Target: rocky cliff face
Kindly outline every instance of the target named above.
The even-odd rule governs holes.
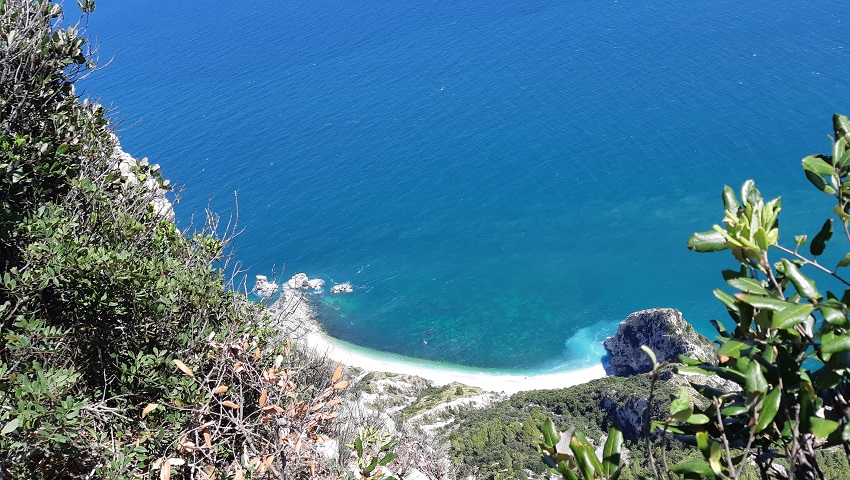
[[[711,362],[716,361],[716,348],[714,344],[694,330],[692,326],[683,319],[681,312],[670,308],[659,308],[640,311],[631,314],[620,324],[617,333],[605,341],[604,345],[611,355],[608,373],[619,376],[626,376],[650,371],[652,367],[651,361],[640,347],[645,344],[653,350],[659,362],[677,361],[678,354],[686,354]]]

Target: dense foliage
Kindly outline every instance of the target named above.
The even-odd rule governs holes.
[[[671,408],[672,428],[691,436],[705,458],[689,465],[674,467],[674,471],[737,479],[750,461],[757,464],[762,478],[826,478],[815,452],[837,446],[850,455],[850,321],[848,315],[850,284],[839,270],[850,265],[850,253],[845,245],[834,267],[820,262],[838,224],[839,237],[850,243],[850,121],[844,116],[834,115],[832,155],[812,155],[801,161],[807,178],[820,191],[835,198],[835,206],[805,250],[807,235],[794,236],[793,246],[781,245],[778,216],[782,206],[779,197],[766,202],[752,180],[745,183],[738,198],[728,185],[723,191],[725,219],[708,232],[695,234],[689,241],[689,248],[704,252],[731,250],[741,269],[723,272],[726,284],[736,291],[733,295],[718,289],[714,293],[726,307],[734,326],[730,331],[718,322],[720,366],[710,365],[693,358],[681,371],[716,374],[737,386],[739,391],[703,391],[713,402],[706,408],[694,408],[683,393]],[[811,276],[822,275],[825,280],[845,291],[822,293]],[[777,459],[787,460],[787,469],[779,466]]]
[[[630,451],[631,462],[621,478],[634,478],[646,472],[643,461],[634,461],[646,455],[646,447],[642,444],[643,414],[650,391],[651,379],[646,374],[629,377],[608,377],[565,389],[519,392],[508,399],[483,408],[462,410],[457,416],[458,428],[450,434],[452,459],[460,475],[476,474],[480,478],[527,478],[529,473],[543,474],[545,467],[535,446],[541,437],[541,428],[549,417],[558,429],[582,432],[591,441],[598,445],[602,443],[610,427],[616,426],[624,430],[625,445]],[[657,395],[662,399],[653,406],[654,415],[661,415],[676,389],[663,382]],[[680,458],[681,452],[673,452],[673,457]]]
[[[228,232],[219,232],[216,216],[192,232],[182,231],[151,204],[156,193],[168,187],[155,166],[136,160],[128,174],[119,168],[115,140],[102,107],[76,96],[74,83],[94,69],[93,53],[81,27],[95,6],[91,1],[79,2],[83,19],[75,25],[68,24],[61,5],[49,0],[0,0],[0,337],[0,478],[134,478],[151,474],[163,478],[246,478],[266,472],[279,476],[320,476],[322,468],[309,453],[338,408],[338,393],[348,384],[325,363],[308,358],[264,327],[275,317],[230,289],[221,272],[226,270]]]

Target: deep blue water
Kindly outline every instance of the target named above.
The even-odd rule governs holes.
[[[727,316],[710,292],[721,284],[720,269],[735,266],[729,254],[700,255],[686,250],[687,236],[722,220],[721,187],[754,177],[766,196],[783,195],[784,234],[814,233],[824,218],[811,212],[827,204],[806,181],[798,162],[805,155],[828,150],[832,112],[850,112],[848,22],[843,3],[835,0],[757,2],[745,0],[644,1],[360,0],[245,2],[160,1],[99,3],[89,29],[101,38],[101,64],[116,52],[113,63],[86,82],[88,91],[114,107],[124,150],[162,164],[167,176],[184,187],[176,213],[184,226],[208,204],[225,216],[234,209],[237,190],[241,234],[234,251],[251,275],[277,273],[282,279],[302,271],[330,282],[352,281],[357,289],[353,295],[317,298],[325,327],[331,335],[363,346],[468,366],[513,370],[572,369],[598,361],[603,351],[599,343],[633,310],[664,306],[676,307],[704,333],[712,333],[708,320]]]

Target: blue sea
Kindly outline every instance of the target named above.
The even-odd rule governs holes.
[[[598,363],[605,352],[600,343],[630,312],[653,307],[677,307],[700,331],[713,337],[709,319],[728,317],[710,291],[723,285],[719,270],[736,266],[729,253],[699,254],[686,250],[687,237],[722,220],[721,188],[754,178],[766,197],[783,195],[782,232],[787,244],[793,234],[815,234],[831,208],[828,198],[806,182],[799,160],[809,154],[830,151],[831,114],[850,111],[850,22],[844,1],[695,0],[684,2],[648,0],[420,0],[144,1],[101,1],[89,21],[89,32],[99,37],[101,65],[112,62],[83,84],[88,94],[111,106],[124,150],[162,165],[167,177],[183,188],[176,210],[181,227],[198,222],[208,204],[226,219],[238,209],[239,235],[233,253],[250,276],[274,273],[280,282],[301,271],[331,283],[352,282],[354,294],[313,296],[323,327],[333,336],[359,346],[469,368],[516,372],[568,371]]]

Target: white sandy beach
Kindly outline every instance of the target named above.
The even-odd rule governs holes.
[[[431,362],[410,357],[381,353],[373,354],[358,347],[348,345],[325,334],[313,319],[308,304],[304,302],[294,303],[290,294],[286,301],[288,306],[284,309],[288,312],[284,321],[290,328],[296,323],[301,334],[297,336],[299,342],[345,365],[356,367],[369,371],[414,375],[427,379],[438,385],[443,385],[455,382],[484,389],[488,391],[511,393],[529,390],[563,388],[587,382],[607,375],[602,364],[574,371],[532,375],[525,376],[446,368]],[[282,305],[280,300],[278,306]]]

